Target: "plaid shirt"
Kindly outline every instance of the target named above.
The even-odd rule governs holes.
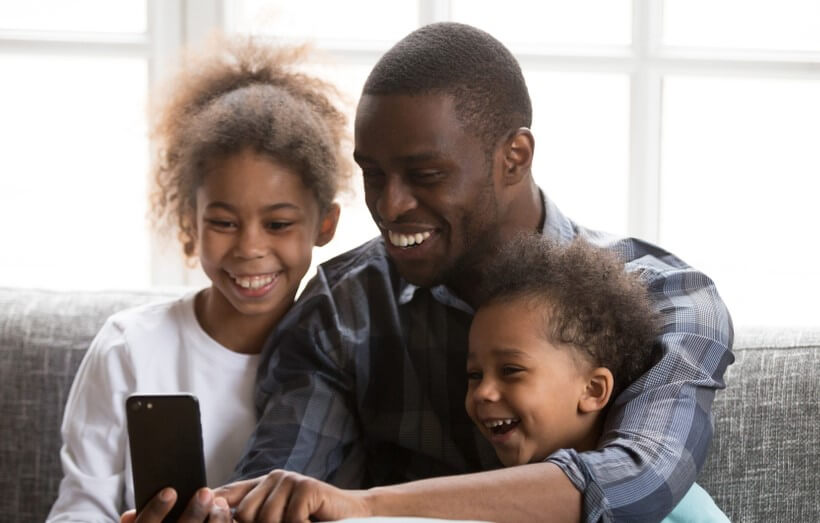
[[[276,468],[294,470],[342,486],[358,488],[496,468],[500,466],[493,450],[465,413],[467,335],[474,310],[445,287],[419,288],[401,279],[386,254],[381,237],[321,265],[316,276],[269,340],[259,371],[256,401],[260,421],[237,468],[238,477],[255,477]],[[704,462],[712,434],[711,405],[716,389],[725,387],[721,377],[734,358],[730,351],[733,335],[730,317],[711,280],[674,256],[637,239],[621,239],[582,228],[567,218],[545,197],[546,215],[544,234],[565,243],[579,236],[597,245],[617,251],[626,260],[626,270],[640,272],[662,317],[661,358],[648,372],[615,399],[609,411],[598,450],[581,453],[562,449],[546,459],[560,466],[583,495],[585,520],[661,520],[686,493]]]

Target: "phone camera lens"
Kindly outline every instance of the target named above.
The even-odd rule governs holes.
[[[142,406],[142,402],[138,400],[133,402],[132,401],[131,406],[132,410],[135,411],[140,410]]]

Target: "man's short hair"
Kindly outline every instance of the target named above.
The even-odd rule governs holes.
[[[488,33],[464,24],[445,22],[427,25],[409,34],[383,55],[370,74],[362,90],[364,95],[416,95],[443,93],[453,97],[457,116],[466,130],[480,139],[485,150],[490,153],[499,141],[518,128],[531,126],[532,110],[529,94],[518,62],[507,48]]]
[[[614,375],[613,398],[650,368],[654,362],[652,356],[654,340],[659,332],[659,320],[651,305],[647,289],[637,273],[626,273],[623,263],[613,252],[593,246],[580,238],[561,246],[539,234],[522,234],[505,243],[483,273],[478,306],[523,300],[544,311],[544,323],[533,327],[540,330],[547,341],[560,347],[569,347],[594,366],[608,368]]]

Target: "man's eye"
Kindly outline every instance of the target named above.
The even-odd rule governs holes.
[[[384,173],[380,169],[374,168],[362,168],[362,175],[365,180],[369,182],[375,181],[384,177]]]
[[[413,171],[410,174],[413,179],[422,183],[427,183],[436,181],[444,174],[440,171],[436,170],[419,170]]]

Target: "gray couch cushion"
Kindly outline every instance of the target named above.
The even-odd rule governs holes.
[[[9,521],[43,521],[56,495],[62,472],[59,460],[60,437],[59,428],[67,394],[80,361],[91,340],[108,316],[118,310],[173,295],[168,293],[148,292],[75,292],[71,293],[0,288],[0,472],[0,519],[10,516]]]
[[[718,392],[714,405],[715,437],[709,457],[699,480],[733,521],[820,521],[820,366],[820,328],[799,330],[738,333],[735,345],[736,362],[727,370],[728,389]],[[60,446],[59,426],[66,397],[77,368],[88,345],[107,316],[120,309],[180,294],[176,292],[55,292],[0,288],[0,472],[0,521],[43,521],[55,497],[61,474],[58,451]]]
[[[769,522],[820,521],[820,376],[820,328],[801,330],[759,330],[737,334],[734,351],[736,360],[726,373],[727,389],[718,392],[713,409],[715,422],[715,435],[709,457],[699,480],[732,521]]]

